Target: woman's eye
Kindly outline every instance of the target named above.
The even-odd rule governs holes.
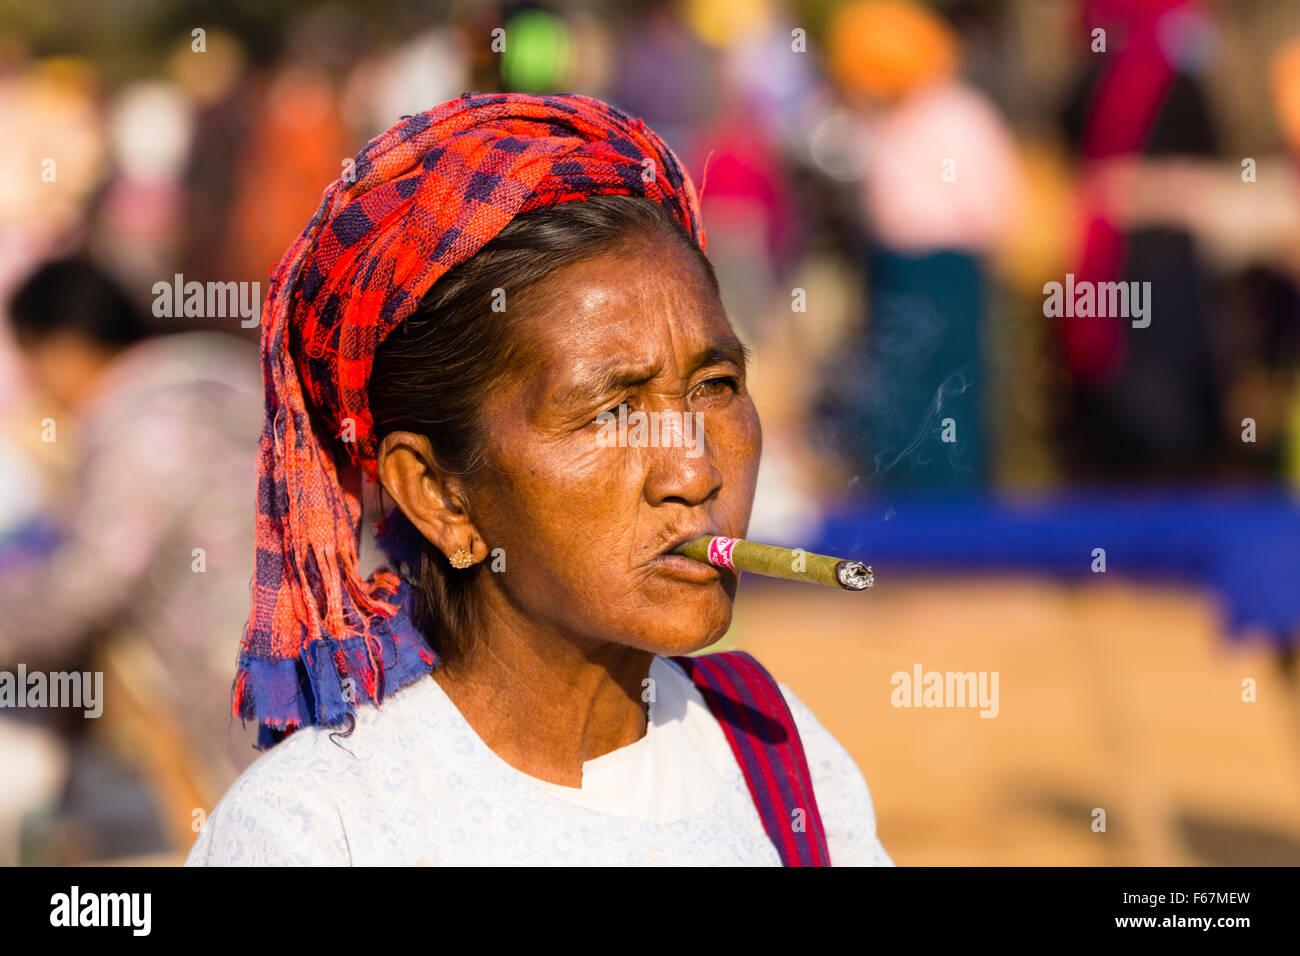
[[[625,404],[621,402],[594,417],[590,424],[599,425],[604,425],[605,423],[618,418],[619,410]]]
[[[736,391],[738,387],[738,381],[735,377],[727,376],[713,378],[701,383],[697,387],[697,391],[711,387],[725,390]],[[721,394],[717,390],[705,394]]]

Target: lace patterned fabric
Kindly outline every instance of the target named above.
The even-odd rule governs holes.
[[[272,748],[242,775],[205,822],[185,865],[780,865],[779,856],[764,830],[742,774],[719,727],[695,687],[675,663],[657,656],[650,667],[656,688],[647,734],[635,743],[586,762],[582,789],[539,781],[511,767],[486,746],[435,680],[425,679],[401,689],[379,707],[360,707],[354,732],[344,739],[327,727],[307,727]],[[834,865],[894,865],[877,837],[873,805],[867,784],[849,754],[785,686],[781,685],[803,741]]]

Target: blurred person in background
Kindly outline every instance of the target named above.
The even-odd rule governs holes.
[[[1077,282],[1150,282],[1144,327],[1135,327],[1129,317],[1064,317],[1057,320],[1073,385],[1061,440],[1068,469],[1074,477],[1136,480],[1211,477],[1223,455],[1223,386],[1212,326],[1216,289],[1210,269],[1187,224],[1187,209],[1205,202],[1196,171],[1214,161],[1219,141],[1201,75],[1213,49],[1214,27],[1200,4],[1189,0],[1087,0],[1082,5],[1081,50],[1105,42],[1105,52],[1095,51],[1065,113],[1067,136],[1081,158],[1079,244],[1072,270]]]
[[[173,846],[188,827],[190,811],[210,804],[255,756],[252,736],[230,720],[230,675],[246,613],[251,563],[252,516],[246,500],[259,431],[260,379],[255,347],[211,330],[155,336],[121,287],[89,260],[70,258],[44,264],[16,289],[8,311],[12,331],[32,387],[42,397],[28,407],[47,409],[28,427],[45,431],[47,441],[76,443],[76,465],[66,494],[50,501],[26,525],[41,524],[42,534],[12,528],[0,555],[0,668],[12,671],[23,663],[29,672],[80,670],[93,661],[117,675],[103,710],[110,723],[130,711],[141,718],[141,763],[172,763],[169,776],[189,780],[188,806],[161,808],[184,814],[183,826],[169,818]],[[88,857],[138,854],[161,847],[130,845],[148,834],[140,806],[114,806],[113,795],[88,787],[86,807],[63,807],[65,814],[98,816],[103,825],[82,824],[90,843],[77,848]],[[80,711],[15,710],[0,717],[0,740],[13,731],[13,720],[37,721],[82,741],[90,730]],[[6,788],[21,791],[25,765],[6,766]]]
[[[1284,465],[1287,479],[1294,488],[1300,489],[1300,229],[1291,232],[1291,241],[1283,245],[1289,269],[1280,263],[1268,270],[1273,301],[1284,300],[1287,306],[1268,312],[1274,320],[1266,354],[1272,357],[1282,356],[1282,361],[1273,363],[1279,390],[1284,394]],[[1300,36],[1293,36],[1280,46],[1272,59],[1270,75],[1275,111],[1291,161],[1289,181],[1294,196],[1300,196]],[[1298,204],[1291,203],[1293,212]]]
[[[626,22],[619,36],[613,74],[610,81],[609,100],[630,113],[641,117],[677,150],[689,154],[693,151],[700,128],[716,110],[715,93],[718,83],[716,57],[707,43],[694,32],[682,14],[682,4],[670,1],[650,3]]]
[[[341,165],[348,156],[348,142],[339,112],[335,82],[331,74],[314,63],[287,60],[268,67],[249,108],[247,134],[240,147],[231,152],[231,205],[228,215],[226,240],[216,265],[208,265],[213,275],[254,281],[263,280],[282,251],[282,237],[312,209],[320,196],[315,184],[350,173]]]
[[[847,452],[866,487],[960,492],[982,488],[987,480],[987,378],[982,354],[989,294],[986,262],[1005,235],[1019,202],[1019,163],[1008,128],[991,101],[959,77],[959,41],[943,19],[914,3],[868,1],[838,7],[827,30],[829,68],[847,104],[860,118],[862,173],[859,196],[870,315],[866,329],[846,352],[827,409],[839,422]]]

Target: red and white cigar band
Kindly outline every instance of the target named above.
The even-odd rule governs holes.
[[[721,536],[714,536],[710,542],[708,550],[708,560],[711,565],[734,569],[732,558],[732,551],[738,539]]]

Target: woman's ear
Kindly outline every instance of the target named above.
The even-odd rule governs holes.
[[[440,468],[427,437],[411,432],[394,430],[383,437],[377,456],[377,473],[383,487],[415,528],[449,558],[460,549],[468,549],[478,561],[480,551],[486,551],[470,518],[462,481]]]

